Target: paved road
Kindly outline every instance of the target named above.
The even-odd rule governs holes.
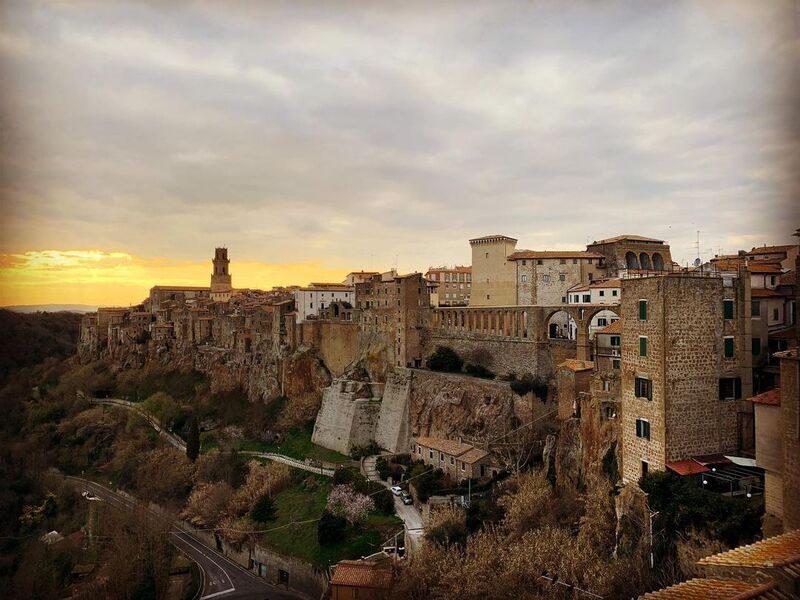
[[[256,576],[185,531],[175,521],[171,535],[171,542],[186,555],[200,566],[204,576],[203,589],[201,599],[218,598],[225,600],[291,600],[304,599],[302,595],[273,586]],[[89,490],[104,501],[129,511],[137,506],[135,500],[117,493],[93,482],[76,478],[68,477],[84,489]],[[150,514],[159,519],[164,518],[154,511],[147,509]]]
[[[415,505],[407,505],[403,504],[399,497],[393,495],[396,514],[403,520],[408,541],[407,554],[411,555],[415,550],[420,548],[425,533],[421,514]],[[379,482],[387,488],[391,486],[386,482],[381,480],[376,468],[376,463],[378,455],[365,458],[363,463],[364,473],[368,479]]]

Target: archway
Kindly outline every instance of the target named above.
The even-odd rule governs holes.
[[[596,332],[619,320],[619,316],[613,309],[602,309],[597,312],[589,319],[588,332],[589,338],[590,340],[594,339]]]
[[[549,339],[557,339],[562,340],[575,341],[577,336],[577,326],[575,321],[571,315],[565,311],[559,310],[550,315],[547,321],[547,330]]]
[[[664,265],[663,258],[659,252],[655,252],[652,257],[653,263],[653,267],[655,270],[662,271],[664,270]]]
[[[650,257],[647,253],[643,252],[639,255],[639,260],[641,268],[645,270],[651,270],[652,266],[651,264]]]
[[[639,261],[635,253],[628,251],[625,256],[626,265],[628,269],[639,269]]]

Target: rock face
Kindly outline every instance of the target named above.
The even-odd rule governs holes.
[[[542,402],[531,394],[521,397],[514,393],[507,382],[478,379],[462,375],[452,375],[413,369],[396,368],[388,372],[385,384],[370,384],[371,398],[359,397],[359,382],[348,379],[335,380],[332,386],[324,391],[322,408],[317,417],[314,436],[315,443],[343,452],[372,440],[391,452],[409,452],[412,437],[420,436],[455,439],[459,437],[482,439],[503,434],[522,423],[554,411],[554,404]]]

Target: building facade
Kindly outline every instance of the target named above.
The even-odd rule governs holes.
[[[425,274],[425,278],[436,285],[436,295],[431,299],[432,306],[465,306],[469,305],[472,282],[472,269],[468,266],[456,266],[451,268],[445,267],[430,267]]]
[[[212,262],[213,271],[211,276],[210,295],[211,299],[217,302],[226,302],[230,299],[232,291],[232,280],[229,268],[230,261],[227,255],[227,248],[215,248],[215,256]]]
[[[307,286],[295,290],[293,294],[295,301],[298,322],[317,318],[321,310],[324,310],[334,302],[342,302],[352,306],[355,300],[355,287],[336,283],[312,283]]]
[[[466,479],[478,479],[493,476],[498,470],[492,462],[488,452],[459,440],[451,440],[438,438],[418,437],[412,442],[411,453],[413,458],[435,468],[439,468],[454,481],[460,481]]]
[[[587,251],[605,256],[609,276],[636,276],[640,274],[652,274],[673,271],[672,259],[669,245],[662,240],[636,235],[625,234],[593,242],[587,246]]]
[[[503,235],[492,235],[471,239],[470,244],[472,252],[472,287],[469,302],[469,306],[512,306],[517,304],[516,291],[516,264],[508,258],[514,253],[517,240]]]
[[[553,306],[568,303],[568,290],[578,285],[588,284],[605,276],[604,256],[593,252],[575,251],[540,251],[522,250],[513,253],[508,259],[516,266],[516,290],[515,305]]]
[[[650,470],[664,470],[669,463],[707,454],[735,452],[738,448],[753,445],[747,431],[752,425],[752,405],[742,400],[752,396],[750,333],[749,279],[735,279],[730,287],[723,286],[723,278],[672,274],[623,280],[622,286],[621,319],[623,480],[635,481]]]

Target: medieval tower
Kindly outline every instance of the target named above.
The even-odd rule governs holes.
[[[227,255],[227,248],[215,248],[215,256],[213,260],[213,271],[211,277],[211,287],[210,291],[212,300],[221,302],[225,302],[230,299],[232,288],[229,267],[230,262]]]

